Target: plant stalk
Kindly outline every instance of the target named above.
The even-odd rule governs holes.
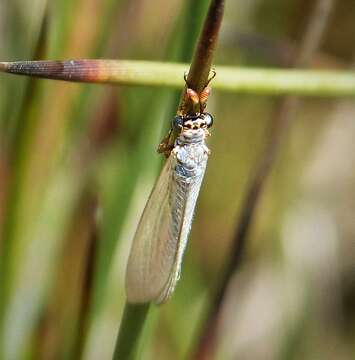
[[[123,359],[128,360],[135,359],[138,349],[138,344],[143,327],[142,324],[144,324],[148,313],[149,308],[150,304],[137,305],[126,303],[115,347],[113,358],[113,360],[121,360]],[[133,333],[136,336],[132,336]]]
[[[137,355],[138,344],[145,322],[149,307],[149,304],[138,305],[126,303],[122,321],[116,342],[113,359],[135,359]],[[206,36],[210,36],[219,30],[219,25],[216,30],[216,25],[212,18],[213,18],[216,4],[223,4],[224,1],[217,0],[212,0],[202,34],[198,42],[197,49],[191,63],[200,64],[199,66],[195,66],[195,70],[190,71],[189,76],[193,78],[196,84],[200,86],[204,85],[207,80],[211,64],[213,51],[217,37],[215,34],[213,37],[213,42],[205,49],[208,53],[204,53],[203,49],[205,46],[201,43],[206,43],[207,39]],[[178,56],[180,59],[185,58],[188,50],[183,51],[186,46],[192,49],[190,42],[195,40],[191,36],[190,29],[185,27],[183,31],[185,32],[181,52]],[[199,25],[198,17],[201,14],[195,14],[190,10],[200,10],[203,4],[202,0],[198,5],[196,0],[197,7],[190,5],[188,7],[189,11],[188,16],[194,21],[196,25]],[[183,84],[183,77],[184,71],[180,65],[177,65],[178,70],[176,74],[177,85],[180,89]],[[156,72],[155,76],[159,76],[165,65],[162,63],[156,66]],[[132,80],[137,76],[131,72]],[[149,71],[145,74],[151,75]],[[203,61],[205,57],[208,61]],[[140,72],[143,67],[139,67]],[[141,61],[140,65],[144,64]],[[90,74],[94,77],[96,75]]]
[[[70,60],[66,61],[41,61],[0,62],[0,72],[73,82],[96,83],[108,83],[120,85],[136,85],[158,87],[181,88],[184,84],[183,74],[188,68],[188,64],[178,63],[119,60]],[[213,81],[213,89],[227,92],[260,95],[289,95],[312,96],[355,96],[355,74],[353,70],[348,71],[336,70],[277,69],[247,68],[224,66],[216,67],[217,76]]]

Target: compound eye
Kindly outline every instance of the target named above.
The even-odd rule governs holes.
[[[174,130],[179,131],[181,130],[184,124],[184,121],[182,116],[175,116],[172,122],[172,126]]]
[[[212,115],[208,113],[204,113],[204,120],[207,126],[207,128],[210,128],[213,124],[213,119]]]

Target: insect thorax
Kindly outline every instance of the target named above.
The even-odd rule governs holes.
[[[203,145],[205,142],[206,134],[206,130],[201,128],[196,129],[186,129],[184,128],[179,135],[176,141],[176,145],[193,144],[199,144]]]

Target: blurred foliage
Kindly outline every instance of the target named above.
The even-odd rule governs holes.
[[[132,236],[162,160],[154,151],[174,113],[180,95],[173,91],[61,83],[41,80],[33,84],[24,78],[1,75],[0,92],[0,166],[1,294],[0,310],[2,359],[107,359],[111,356],[125,300],[123,283],[125,266]],[[297,120],[288,135],[258,209],[243,265],[230,285],[223,308],[216,359],[350,359],[354,357],[355,232],[353,191],[355,187],[354,105],[351,100],[308,99],[299,110]],[[264,133],[277,102],[271,97],[227,95],[214,92],[207,108],[216,118],[209,145],[212,151],[196,214],[181,280],[171,301],[150,314],[143,359],[186,359],[194,345],[205,310],[226,258],[250,172],[263,147]],[[133,0],[82,0],[53,2],[37,1],[9,0],[0,2],[0,60],[30,59],[38,56],[38,49],[45,49],[42,57],[50,59],[81,58],[91,57],[153,60],[190,59],[178,57],[183,43],[190,48],[196,33],[181,39],[182,27],[194,28],[183,14],[192,2]],[[308,1],[259,0],[246,2],[228,1],[222,34],[215,60],[217,64],[240,65],[285,66],[293,55],[311,7]],[[353,59],[354,20],[353,1],[337,2],[322,48],[313,61],[313,68],[342,68],[351,66]],[[46,37],[39,37],[45,21]]]

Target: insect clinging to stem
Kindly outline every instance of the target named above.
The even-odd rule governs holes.
[[[126,282],[127,300],[131,303],[143,303],[153,301],[158,304],[165,302],[173,292],[180,275],[182,261],[192,223],[196,203],[204,175],[210,151],[206,145],[205,140],[210,134],[208,129],[214,124],[212,115],[204,111],[210,91],[209,82],[217,75],[213,70],[213,74],[208,80],[203,90],[199,94],[188,86],[186,75],[185,76],[186,88],[184,101],[188,106],[181,109],[172,121],[171,128],[167,136],[159,145],[158,152],[165,154],[167,159],[146,204],[134,237],[127,267]],[[170,140],[175,136],[172,144]]]

